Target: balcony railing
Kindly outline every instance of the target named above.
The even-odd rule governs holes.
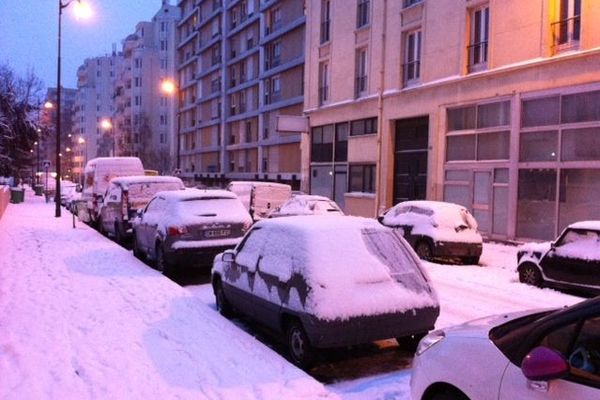
[[[569,47],[579,44],[581,27],[580,16],[575,16],[570,18],[552,23],[551,25],[553,36],[553,44],[555,48],[568,46]]]
[[[417,81],[420,77],[420,60],[416,60],[403,64],[403,81],[404,85]]]
[[[468,46],[468,62],[469,72],[471,72],[486,68],[487,67],[488,41],[483,41],[481,42],[472,44]]]

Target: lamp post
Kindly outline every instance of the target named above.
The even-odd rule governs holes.
[[[36,174],[36,184],[39,184],[39,180],[40,164],[40,143],[37,141],[35,141],[34,144],[37,148],[37,155]],[[38,127],[37,131],[38,133],[38,136],[41,131]]]
[[[56,121],[56,146],[55,150],[56,166],[56,178],[55,201],[55,217],[61,217],[61,204],[60,200],[61,194],[60,186],[61,170],[60,158],[61,138],[61,46],[62,24],[62,17],[63,9],[67,8],[74,0],[70,0],[64,3],[62,0],[58,0],[58,38],[57,79]],[[75,10],[77,15],[84,18],[89,16],[90,8],[82,4],[80,0],[76,0],[79,6]]]
[[[87,162],[87,142],[83,137],[79,137],[77,143],[78,141],[79,149],[79,153],[83,153],[83,162],[81,163],[80,170],[80,179],[79,177],[80,183],[84,184],[83,183],[83,179],[82,178],[84,173],[84,169]],[[82,145],[85,145],[83,149],[82,150]]]
[[[103,118],[100,123],[100,127],[109,134],[112,138],[112,156],[116,158],[116,140],[113,129],[113,125],[110,119],[111,118]]]
[[[176,114],[177,116],[176,141],[176,170],[180,172],[180,144],[181,146],[180,129],[181,121],[180,104],[176,104],[177,108]],[[169,96],[173,96],[178,93],[178,88],[175,82],[171,79],[163,79],[161,82],[161,91]]]

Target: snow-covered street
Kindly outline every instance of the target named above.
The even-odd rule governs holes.
[[[386,357],[398,358],[396,364],[405,366],[352,378],[328,379],[326,383],[319,382],[319,373],[305,373],[286,361],[284,357],[246,332],[245,324],[226,320],[216,311],[211,288],[207,283],[182,287],[135,259],[131,253],[78,221],[74,230],[68,211],[60,219],[54,218],[54,205],[28,191],[25,203],[9,205],[0,223],[0,399],[132,399],[145,398],[268,399],[409,399],[410,359],[392,343],[384,344]],[[534,308],[559,307],[575,303],[583,299],[549,289],[539,289],[518,283],[516,269],[516,247],[486,242],[480,266],[425,264],[440,298],[441,312],[436,327],[444,327],[487,315]]]

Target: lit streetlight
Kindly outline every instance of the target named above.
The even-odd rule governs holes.
[[[176,150],[176,170],[180,172],[180,152],[181,140],[180,135],[181,121],[180,104],[176,104],[177,109],[176,113],[177,117],[176,140],[177,145]],[[178,94],[178,87],[174,80],[170,79],[163,79],[160,86],[161,92],[165,94],[173,97]]]
[[[113,129],[113,125],[110,119],[108,118],[103,118],[100,123],[100,127],[109,134],[112,138],[112,147],[113,147],[112,151],[113,155],[111,156],[116,157],[116,139],[114,135]]]
[[[60,200],[61,196],[60,183],[61,173],[60,156],[61,142],[60,144],[61,132],[61,48],[62,26],[62,17],[63,9],[67,8],[74,0],[70,0],[64,3],[62,0],[58,0],[58,38],[57,77],[57,88],[56,111],[57,118],[56,119],[56,183],[55,194],[55,217],[61,217],[61,204]],[[85,18],[90,16],[91,12],[89,6],[81,5],[84,4],[81,0],[77,0],[78,5],[74,10],[77,18]]]

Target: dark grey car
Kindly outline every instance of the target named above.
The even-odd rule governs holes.
[[[300,366],[307,367],[314,361],[315,350],[366,343],[380,339],[397,338],[400,343],[410,345],[434,327],[439,311],[437,297],[418,258],[409,246],[395,230],[387,228],[370,219],[351,217],[320,216],[312,217],[295,216],[263,220],[257,223],[236,248],[214,258],[212,281],[218,309],[225,317],[237,312],[253,319],[273,331],[285,337],[291,361]]]
[[[142,259],[147,259],[160,271],[167,273],[176,268],[193,265],[202,265],[204,261],[210,261],[217,254],[238,244],[252,223],[251,217],[241,202],[234,193],[222,190],[209,190],[188,189],[180,191],[158,192],[134,221],[133,250],[135,256]]]

